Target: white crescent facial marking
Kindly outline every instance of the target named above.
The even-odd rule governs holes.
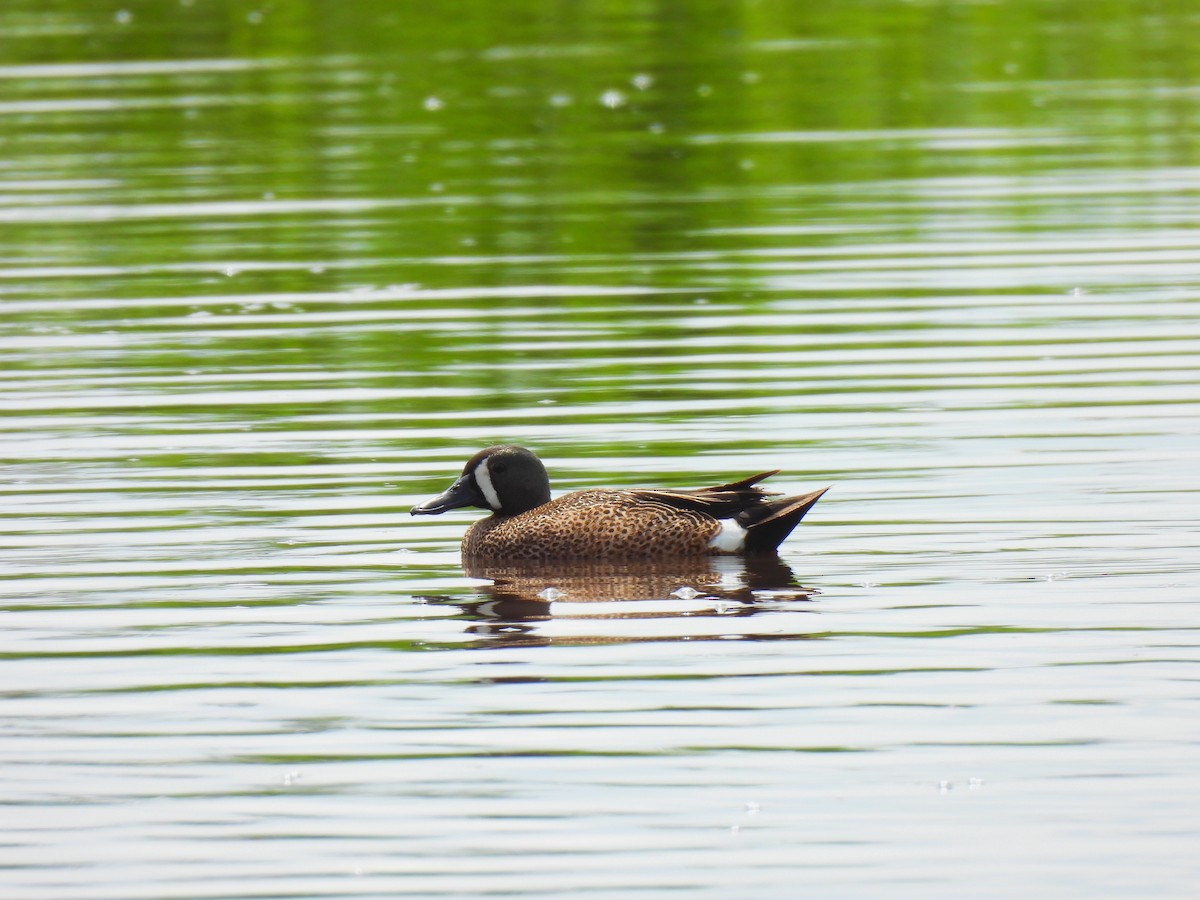
[[[494,487],[488,467],[488,459],[485,458],[476,468],[473,473],[476,482],[490,507],[494,511],[500,511],[501,507],[500,499]]]
[[[710,541],[708,546],[721,553],[737,553],[744,549],[747,530],[731,518],[719,520],[720,529]]]

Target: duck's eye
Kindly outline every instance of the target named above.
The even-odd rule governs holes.
[[[490,465],[489,469],[496,473],[501,473],[505,471],[507,467],[505,463],[498,462]]]

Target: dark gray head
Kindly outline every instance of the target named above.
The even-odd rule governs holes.
[[[412,515],[435,515],[449,510],[468,506],[488,509],[501,516],[517,515],[550,501],[549,477],[542,463],[532,451],[516,445],[496,445],[477,452],[466,464],[460,477],[442,494],[411,509]]]

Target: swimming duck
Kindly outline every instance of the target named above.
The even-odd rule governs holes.
[[[435,515],[464,506],[491,510],[492,516],[474,523],[463,536],[462,555],[468,560],[546,562],[587,559],[630,560],[730,554],[773,553],[828,488],[789,498],[770,494],[754,485],[779,471],[766,472],[726,484],[700,489],[586,489],[551,500],[548,474],[541,460],[529,449],[514,445],[496,445],[480,451],[468,460],[459,478],[442,494],[412,508],[411,515]]]

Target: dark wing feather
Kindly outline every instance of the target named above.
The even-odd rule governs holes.
[[[759,505],[768,497],[777,496],[754,486],[759,482],[778,473],[779,469],[745,478],[735,482],[706,488],[678,490],[654,489],[637,489],[626,492],[642,500],[660,503],[679,509],[703,513],[718,519],[734,517],[749,508]]]
[[[777,474],[782,470],[773,470],[744,478],[738,481],[717,486],[699,489],[695,491],[683,491],[683,493],[698,493],[702,494],[720,492],[748,491],[754,494],[766,496],[768,494],[760,489],[754,487],[757,483]]]

